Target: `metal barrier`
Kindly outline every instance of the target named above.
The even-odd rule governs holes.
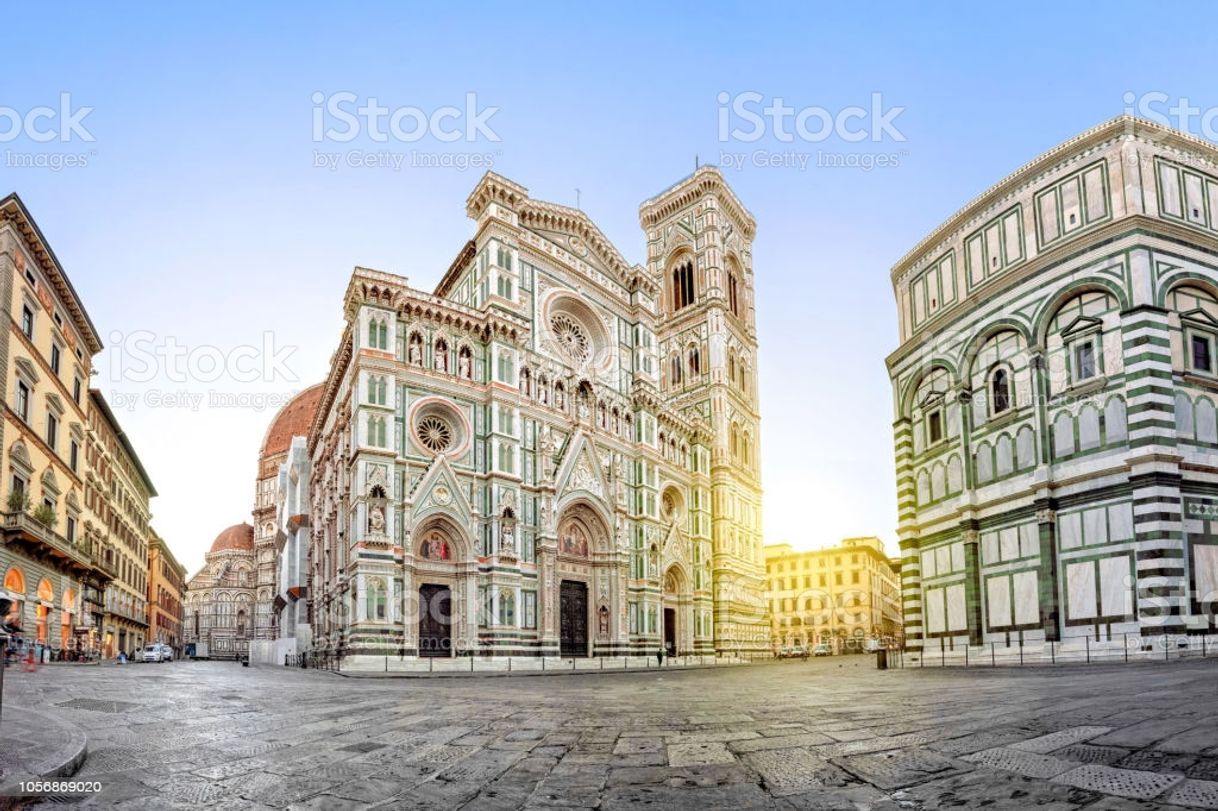
[[[1172,661],[1191,658],[1206,658],[1218,656],[1218,634],[1162,635],[1148,636],[1126,633],[1096,640],[1092,636],[1072,637],[1058,641],[1036,642],[1021,641],[1014,645],[991,642],[980,645],[960,645],[946,639],[928,640],[928,647],[888,650],[886,664],[888,669],[939,667],[996,667]]]

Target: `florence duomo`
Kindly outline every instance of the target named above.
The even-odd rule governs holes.
[[[364,268],[355,269],[343,301],[346,324],[309,438],[313,644],[346,648],[347,654],[571,656],[649,654],[662,646],[671,654],[746,653],[767,647],[760,577],[762,563],[751,244],[756,223],[715,169],[705,168],[641,205],[639,218],[647,240],[647,265],[631,265],[582,211],[532,199],[525,188],[492,172],[481,178],[465,207],[476,228],[432,293],[412,289],[404,277]]]

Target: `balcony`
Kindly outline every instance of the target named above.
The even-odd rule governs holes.
[[[94,562],[88,550],[80,543],[73,543],[63,536],[36,520],[27,511],[3,512],[3,521],[0,527],[6,545],[18,547],[28,554],[76,577],[82,577],[94,570]]]

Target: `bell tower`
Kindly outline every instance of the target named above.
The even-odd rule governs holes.
[[[648,242],[648,270],[660,293],[656,331],[661,391],[668,404],[682,415],[709,428],[710,446],[696,450],[692,464],[706,470],[709,493],[692,493],[692,502],[709,501],[709,531],[715,600],[714,633],[716,650],[727,651],[769,650],[769,634],[764,601],[757,377],[757,340],[753,292],[752,249],[756,223],[714,167],[706,166],[640,206],[640,221]]]

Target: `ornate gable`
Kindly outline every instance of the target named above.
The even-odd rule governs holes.
[[[595,446],[582,429],[578,429],[568,442],[566,452],[559,466],[556,479],[557,485],[556,490],[560,500],[577,492],[588,494],[604,502],[609,491],[599,464]]]
[[[462,526],[468,526],[473,514],[473,510],[455,473],[444,454],[436,457],[407,500],[413,512],[413,522],[417,524],[422,519],[432,514],[441,513],[447,514],[460,522]]]

